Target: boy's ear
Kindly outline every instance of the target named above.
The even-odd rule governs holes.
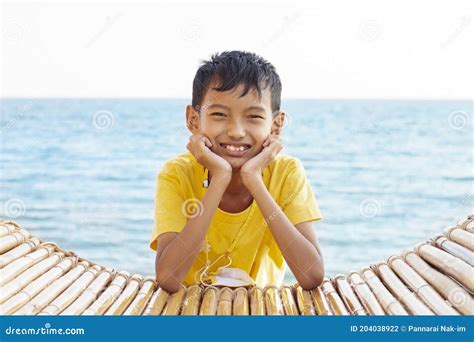
[[[186,125],[189,131],[193,134],[194,134],[198,133],[200,129],[199,126],[200,123],[199,120],[200,119],[199,114],[194,108],[192,105],[187,105],[186,108]]]
[[[276,116],[274,116],[271,129],[271,134],[280,135],[285,121],[285,113],[281,111],[280,110]]]

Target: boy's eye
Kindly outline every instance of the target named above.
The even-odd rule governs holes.
[[[264,117],[260,115],[254,114],[256,115],[249,115],[249,118],[253,118],[251,119],[255,118],[264,119]]]
[[[215,112],[210,114],[212,115],[210,116],[225,116],[225,114],[220,112]]]

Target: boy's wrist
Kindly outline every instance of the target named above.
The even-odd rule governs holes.
[[[211,185],[216,186],[224,186],[224,190],[230,182],[232,178],[232,173],[230,172],[231,173],[221,172],[223,173],[212,174],[212,177],[210,181],[210,187]]]
[[[247,174],[245,175],[241,175],[242,182],[247,189],[248,189],[251,193],[254,188],[259,186],[263,181],[262,177],[259,175],[251,175]]]

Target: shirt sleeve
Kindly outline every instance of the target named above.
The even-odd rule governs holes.
[[[306,177],[305,171],[301,163],[297,158],[291,164],[287,177],[284,179],[284,183],[282,187],[281,200],[281,207],[283,211],[294,225],[302,222],[319,220],[322,218],[320,210],[310,185]]]
[[[182,213],[182,209],[184,201],[184,197],[182,193],[176,172],[173,172],[173,166],[165,165],[158,175],[157,178],[157,185],[155,199],[154,226],[150,242],[149,244],[150,248],[156,251],[157,245],[157,239],[160,234],[167,232],[181,232],[187,221],[186,216]]]

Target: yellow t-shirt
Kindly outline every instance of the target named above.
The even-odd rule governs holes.
[[[241,269],[248,273],[258,287],[263,287],[270,284],[280,286],[284,277],[286,264],[282,254],[271,233],[255,200],[248,208],[239,213],[226,213],[218,207],[207,233],[209,261],[213,262],[227,251],[232,244],[230,255],[232,263],[229,267]],[[207,190],[202,184],[207,177],[207,170],[194,157],[189,151],[165,162],[158,175],[155,202],[155,223],[149,246],[156,251],[157,237],[164,232],[181,232],[190,217],[199,213],[201,200]],[[293,224],[321,219],[320,211],[299,159],[281,154],[263,170],[262,177],[266,188]],[[184,280],[186,286],[196,284],[195,277],[197,271],[203,268],[206,262],[205,243]],[[220,266],[225,266],[229,261],[222,257],[209,271],[215,271]]]

